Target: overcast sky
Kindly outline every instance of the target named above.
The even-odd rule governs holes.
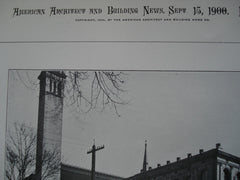
[[[108,108],[102,112],[98,109],[87,114],[80,114],[65,106],[64,110],[62,146],[63,163],[90,169],[91,167],[91,156],[85,153],[91,148],[94,138],[97,145],[105,145],[105,149],[97,152],[97,159],[96,170],[103,172],[126,177],[133,175],[139,172],[142,167],[144,148],[144,141],[148,140],[148,162],[150,166],[156,167],[158,163],[166,164],[166,160],[175,161],[177,156],[185,158],[188,153],[197,154],[200,148],[207,150],[214,148],[216,143],[221,143],[224,151],[240,156],[239,130],[240,124],[240,110],[239,112],[240,102],[239,94],[240,90],[240,72],[171,72],[149,71],[126,71],[126,83],[123,88],[127,90],[122,94],[122,98],[129,102],[127,105],[119,107],[120,118],[116,115],[113,109]],[[37,124],[38,96],[38,87],[35,91],[25,87],[23,83],[17,80],[10,71],[9,76],[8,101],[8,108],[7,119],[8,127],[12,126],[13,122],[24,122],[28,125],[36,128]],[[27,71],[32,80],[36,78],[40,71]],[[20,73],[25,74],[22,70]]]

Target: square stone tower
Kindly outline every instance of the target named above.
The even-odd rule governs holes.
[[[37,144],[36,159],[36,169],[35,173],[38,180],[41,180],[44,172],[46,172],[46,162],[48,163],[61,162],[61,152],[62,130],[62,123],[63,105],[64,87],[66,75],[61,71],[42,71],[38,78],[40,81],[39,107],[38,114]],[[60,167],[58,172],[53,174],[56,174],[50,179],[59,180],[60,178]],[[50,165],[54,167],[54,164]]]

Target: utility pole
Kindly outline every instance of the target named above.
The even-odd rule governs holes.
[[[96,151],[98,151],[104,148],[104,145],[96,147],[95,144],[95,140],[91,150],[88,151],[87,154],[90,154],[91,152],[92,156],[92,163],[91,176],[91,180],[95,180],[95,169],[96,155]]]

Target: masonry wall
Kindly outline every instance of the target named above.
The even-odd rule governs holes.
[[[144,173],[141,173],[129,178],[126,179],[131,180],[216,180],[216,154],[215,150],[213,150],[208,152],[191,157],[171,163],[165,165],[148,171]]]
[[[56,151],[60,153],[61,153],[61,149],[62,131],[62,117],[63,99],[51,94],[47,93],[45,96],[45,111],[43,131],[44,131],[43,138],[43,143],[45,147],[43,148]]]

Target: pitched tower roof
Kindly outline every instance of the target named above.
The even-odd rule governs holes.
[[[146,172],[148,163],[147,160],[147,140],[145,140],[145,149],[144,154],[143,165],[142,172]]]

